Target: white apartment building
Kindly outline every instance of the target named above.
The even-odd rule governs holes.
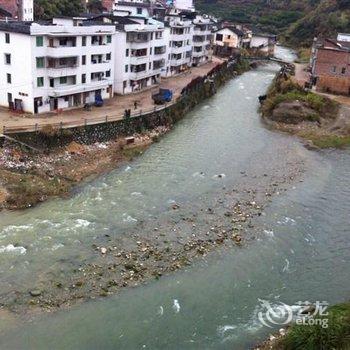
[[[139,91],[157,84],[160,82],[161,74],[165,68],[166,60],[166,43],[164,33],[164,23],[158,21],[151,18],[145,18],[138,16],[113,16],[103,15],[99,17],[103,22],[116,25],[115,59],[114,92],[118,94],[127,94]]]
[[[94,102],[96,98],[108,99],[113,96],[115,33],[115,26],[101,25],[94,25],[88,21],[84,22],[78,18],[70,19],[56,18],[50,23],[44,24],[21,22],[0,22],[0,105],[21,111],[32,113],[41,113],[79,106]]]
[[[149,1],[139,0],[117,0],[114,2],[113,9],[113,13],[114,15],[123,16],[123,15],[128,16],[142,16],[146,18],[150,17],[151,16],[150,9],[150,3]]]
[[[165,34],[167,45],[167,54],[166,67],[162,74],[165,77],[173,76],[181,73],[187,70],[192,64],[193,39],[194,27],[191,19],[179,13],[174,12],[166,15],[165,20]]]
[[[18,2],[19,10],[19,19],[23,21],[34,21],[34,0],[22,0]]]
[[[197,15],[193,22],[194,25],[193,40],[192,65],[197,66],[203,64],[209,61],[211,61],[212,57],[212,43],[213,39],[212,28],[212,24],[210,18],[201,15]]]

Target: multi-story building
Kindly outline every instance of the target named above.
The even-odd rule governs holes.
[[[167,54],[166,67],[161,76],[167,77],[179,74],[187,70],[191,67],[192,63],[193,39],[194,26],[191,19],[185,14],[174,11],[174,12],[167,14],[165,18],[165,34],[167,45]]]
[[[115,0],[113,8],[113,13],[116,15],[142,16],[148,18],[152,15],[151,12],[151,5],[150,1],[140,0]]]
[[[212,24],[211,20],[207,17],[199,15],[197,15],[193,22],[194,26],[193,37],[193,41],[192,64],[195,66],[206,63],[211,60],[212,56],[212,43],[213,39],[212,28]]]
[[[151,18],[146,18],[139,16],[103,16],[98,19],[105,23],[114,24],[116,28],[115,53],[115,60],[114,91],[118,94],[125,94],[139,91],[157,84],[160,82],[161,74],[162,70],[165,69],[166,53],[166,43],[164,33],[164,23],[158,21]]]
[[[337,39],[329,39],[319,40],[316,38],[313,45],[311,59],[311,70],[312,82],[318,91],[349,95],[350,95],[350,34],[339,34]]]
[[[0,22],[0,75],[0,105],[9,107],[13,109],[33,113],[41,113],[79,106],[89,102],[93,103],[97,97],[105,99],[113,96],[115,33],[115,26],[99,25],[77,18],[69,19],[57,18],[45,24],[22,22]]]

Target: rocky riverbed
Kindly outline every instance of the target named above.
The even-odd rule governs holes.
[[[53,274],[48,271],[33,279],[31,289],[15,289],[1,296],[1,308],[30,317],[37,309],[48,312],[86,300],[109,296],[127,287],[133,287],[186,267],[199,259],[204,259],[212,250],[239,249],[243,249],[249,242],[260,235],[255,229],[255,220],[264,214],[265,207],[272,199],[287,190],[291,184],[301,180],[304,169],[303,163],[297,154],[293,154],[293,149],[280,157],[289,157],[283,168],[271,168],[267,171],[250,173],[242,170],[236,188],[223,186],[220,194],[210,200],[210,206],[198,208],[190,203],[175,202],[169,203],[167,215],[138,223],[134,229],[117,236],[109,234],[98,233],[94,242],[90,247],[92,258],[66,270]],[[219,183],[225,179],[226,174],[215,174],[212,180]],[[206,173],[198,173],[193,176],[206,177]]]

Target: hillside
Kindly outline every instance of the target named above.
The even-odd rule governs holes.
[[[319,33],[326,35],[333,35],[338,31],[342,32],[346,31],[350,31],[350,0],[197,0],[196,5],[200,10],[230,21],[250,24],[259,30],[278,34],[282,34],[282,41],[285,37],[286,42],[294,46],[307,45],[311,43],[313,37]]]

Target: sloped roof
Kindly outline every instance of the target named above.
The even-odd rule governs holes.
[[[217,32],[218,32],[224,29],[227,29],[234,33],[238,36],[244,36],[244,33],[240,30],[236,28],[233,26],[225,26],[221,28],[216,31]]]

